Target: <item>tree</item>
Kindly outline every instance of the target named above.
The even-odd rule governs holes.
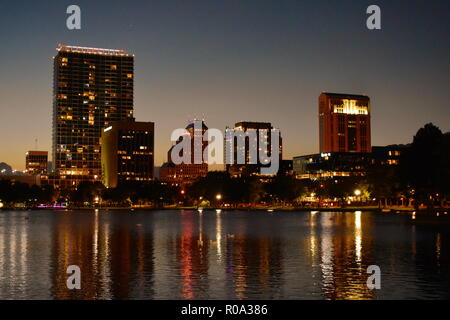
[[[370,166],[368,171],[367,178],[370,193],[377,199],[379,208],[381,208],[382,201],[384,200],[384,207],[388,206],[388,199],[398,192],[399,188],[399,180],[398,169],[396,166],[379,164],[378,163]]]
[[[432,208],[435,201],[442,203],[448,195],[449,191],[450,172],[449,168],[450,164],[450,144],[448,134],[444,135],[439,128],[430,123],[419,129],[415,136],[411,145],[402,155],[400,161],[400,176],[404,188],[408,189],[414,195],[416,209],[421,202],[426,204],[428,208]]]
[[[72,191],[69,196],[70,201],[74,202],[75,204],[82,205],[86,203],[90,203],[90,204],[94,202],[95,198],[101,197],[104,191],[105,187],[99,182],[93,182],[83,181],[77,186],[76,190]]]
[[[277,200],[280,200],[286,202],[291,202],[293,201],[302,195],[306,193],[306,189],[304,183],[292,176],[278,175],[268,184],[266,190],[271,196]]]

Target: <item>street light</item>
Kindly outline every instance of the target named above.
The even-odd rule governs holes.
[[[360,201],[359,195],[360,196],[361,195],[361,191],[358,189],[357,188],[354,192],[355,196],[356,196],[356,200],[359,201]]]
[[[222,196],[221,194],[217,194],[216,197],[217,200],[219,200],[223,197]]]

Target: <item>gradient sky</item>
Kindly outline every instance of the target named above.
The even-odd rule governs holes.
[[[51,151],[52,83],[52,58],[58,43],[84,46],[125,49],[135,54],[135,116],[138,121],[154,121],[156,128],[156,166],[166,160],[172,130],[186,125],[187,121],[195,117],[206,119],[207,126],[222,129],[242,120],[269,121],[281,130],[284,141],[284,158],[318,152],[318,127],[317,98],[322,91],[367,94],[372,99],[372,145],[381,145],[410,142],[416,131],[427,122],[433,122],[444,131],[450,131],[450,1],[374,0],[348,1],[218,0],[196,1],[192,0],[130,1],[26,1],[17,0],[0,2],[0,162],[7,162],[16,169],[24,170],[25,152],[33,149],[37,138],[39,149]],[[382,31],[371,31],[366,28],[366,8],[371,4],[378,4],[382,11]],[[82,9],[82,29],[71,31],[66,28],[66,7],[77,3]]]

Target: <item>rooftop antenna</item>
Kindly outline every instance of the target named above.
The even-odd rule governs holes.
[[[38,150],[38,140],[39,139],[35,138],[35,150]]]

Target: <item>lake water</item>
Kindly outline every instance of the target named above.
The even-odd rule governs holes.
[[[414,225],[408,214],[396,215],[367,212],[297,212],[205,211],[201,214],[195,211],[91,211],[0,211],[0,299],[426,299],[450,299],[450,231],[448,226]],[[81,290],[69,290],[66,285],[67,275],[66,270],[68,265],[78,265],[81,270]],[[368,265],[379,265],[381,272],[381,290],[369,290],[366,286]]]

